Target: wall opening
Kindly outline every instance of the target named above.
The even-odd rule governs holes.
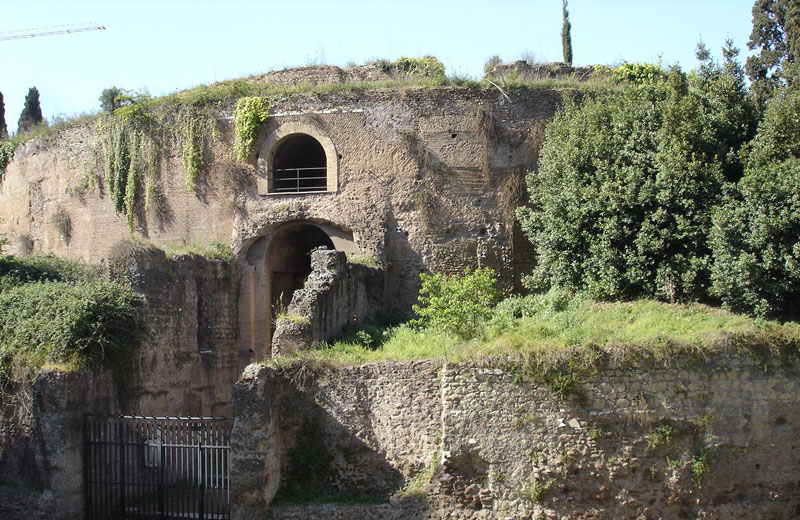
[[[321,143],[311,136],[306,134],[299,133],[290,135],[278,143],[272,159],[270,193],[301,193],[326,191],[328,186],[326,153]]]
[[[358,252],[352,232],[328,223],[305,221],[292,221],[253,241],[242,256],[239,307],[241,345],[240,350],[240,370],[250,363],[270,357],[272,336],[274,331],[275,311],[278,307],[287,307],[296,290],[302,288],[311,270],[311,251],[321,246],[350,253]]]

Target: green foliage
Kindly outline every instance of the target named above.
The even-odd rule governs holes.
[[[402,57],[395,61],[393,65],[398,70],[410,76],[417,76],[433,78],[445,78],[445,67],[436,57],[430,56],[425,56],[421,58],[416,58]]]
[[[799,316],[797,302],[800,297],[800,92],[794,87],[775,96],[768,104],[763,121],[749,148],[745,174],[715,214],[711,241],[715,260],[712,272],[713,293],[732,309],[753,313],[760,316]]]
[[[31,87],[26,95],[23,108],[18,121],[17,133],[24,133],[28,132],[38,125],[41,125],[44,121],[40,104],[39,93],[37,87]]]
[[[490,317],[492,308],[498,299],[499,293],[494,287],[495,281],[495,272],[490,268],[478,268],[473,271],[467,267],[461,275],[454,275],[447,279],[442,274],[428,275],[421,272],[420,277],[422,284],[419,296],[419,304],[412,307],[419,318],[413,322],[431,329],[451,332],[462,338],[473,338],[479,331],[479,322]]]
[[[782,88],[793,83],[798,76],[798,56],[800,56],[800,6],[794,0],[755,0],[752,10],[752,30],[747,48],[758,51],[746,60],[746,69],[756,101],[760,109],[764,108],[766,101]]]
[[[573,57],[571,39],[571,24],[569,20],[569,14],[567,8],[568,3],[567,0],[562,0],[562,19],[563,19],[561,35],[562,43],[563,61],[568,65],[572,65],[572,59]]]
[[[96,128],[105,162],[105,183],[116,211],[125,214],[130,231],[134,231],[138,204],[141,193],[145,194],[145,210],[149,207],[154,196],[157,172],[173,148],[177,148],[182,156],[187,190],[191,195],[195,193],[198,175],[202,166],[204,150],[208,145],[208,141],[216,136],[215,117],[211,110],[191,105],[180,105],[166,109],[145,95],[127,94],[115,97],[117,105],[112,114],[101,116]]]
[[[701,449],[694,457],[690,466],[690,470],[693,483],[697,486],[701,484],[703,477],[711,471],[711,455],[709,451],[705,449]]]
[[[2,181],[3,174],[4,174],[9,163],[13,160],[16,146],[14,144],[11,140],[4,139],[0,139],[0,181]]]
[[[139,310],[144,301],[129,286],[104,280],[92,271],[71,262],[51,256],[20,259],[0,256],[0,368],[5,376],[17,381],[30,380],[45,363],[63,363],[95,369],[119,365],[142,338],[145,329]]]
[[[483,68],[485,74],[489,74],[497,65],[502,64],[502,59],[497,55],[493,55],[486,61],[484,65],[484,70]]]
[[[541,480],[536,477],[532,477],[522,491],[524,497],[528,500],[534,503],[542,503],[546,497],[547,494],[555,483],[555,479]]]
[[[614,71],[617,81],[622,82],[627,82],[639,85],[644,85],[651,84],[664,79],[666,75],[660,66],[648,63],[629,63],[625,62]]]
[[[740,84],[729,77],[734,73],[711,63],[708,75],[687,77],[678,70],[671,70],[665,81],[645,83],[585,99],[581,105],[567,101],[547,128],[538,171],[527,175],[530,206],[517,211],[520,223],[537,251],[537,266],[525,282],[529,288],[542,291],[557,285],[572,290],[587,290],[593,298],[608,299],[652,296],[671,301],[706,297],[709,285],[711,254],[707,239],[711,226],[711,210],[720,200],[726,178],[738,176],[737,153],[742,144],[742,133],[724,118],[731,113],[746,114],[748,101]],[[735,124],[745,125],[745,135],[749,120],[740,117]],[[723,98],[734,105],[722,110]]]
[[[261,97],[245,97],[238,100],[235,115],[235,129],[236,129],[234,146],[237,159],[242,162],[247,162],[249,159],[260,128],[269,118],[271,107],[269,99]]]
[[[97,278],[98,272],[69,260],[53,255],[37,255],[21,257],[4,256],[0,255],[0,292],[4,289],[34,282],[65,282],[74,283],[87,282]]]
[[[114,86],[104,89],[98,99],[99,103],[100,101],[101,110],[109,114],[113,114],[114,111],[122,106],[123,100],[122,96],[127,94],[123,89]]]
[[[666,422],[656,427],[650,434],[649,434],[644,437],[647,442],[647,449],[652,451],[672,444],[679,432],[677,430],[671,423]]]
[[[6,122],[5,117],[5,107],[4,100],[2,92],[0,92],[0,140],[7,139],[8,135],[8,131]],[[0,167],[0,171],[2,171],[2,167]]]

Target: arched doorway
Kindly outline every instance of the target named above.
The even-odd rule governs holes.
[[[272,159],[270,193],[298,193],[319,192],[327,190],[327,162],[326,153],[321,143],[309,134],[297,133],[287,136],[278,143]]]
[[[285,224],[253,241],[242,254],[239,308],[241,348],[240,353],[241,368],[251,362],[265,359],[270,356],[276,309],[287,307],[295,291],[303,287],[305,281],[311,271],[310,254],[312,250],[321,246],[348,252],[358,252],[352,232],[327,223],[307,221],[293,221]]]
[[[335,249],[333,242],[325,232],[313,224],[295,224],[283,228],[270,240],[266,255],[266,262],[270,296],[269,298],[271,309],[286,308],[291,301],[294,291],[302,288],[305,280],[311,272],[310,252],[319,247]],[[270,320],[274,331],[274,317]]]

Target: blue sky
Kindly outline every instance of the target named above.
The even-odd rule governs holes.
[[[38,87],[45,119],[97,112],[99,92],[112,85],[161,95],[202,84],[294,66],[323,63],[342,66],[382,58],[393,60],[401,56],[435,55],[444,63],[448,72],[480,78],[484,62],[494,54],[509,62],[529,53],[541,61],[561,61],[561,0],[367,1],[363,0],[225,1],[195,0],[1,0],[0,32],[90,21],[105,26],[107,30],[0,42],[0,92],[4,94],[8,127],[13,132],[29,86]],[[575,65],[656,62],[660,54],[665,65],[679,64],[685,71],[695,67],[694,50],[701,37],[717,58],[725,37],[731,37],[744,56],[751,27],[751,0],[569,0]]]

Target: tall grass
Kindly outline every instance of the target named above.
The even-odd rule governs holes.
[[[478,338],[467,341],[431,329],[417,329],[404,325],[385,328],[380,333],[380,341],[361,341],[351,331],[347,337],[316,350],[298,352],[295,357],[308,360],[322,360],[345,364],[390,360],[443,359],[450,361],[478,361],[490,358],[516,359],[531,367],[555,368],[566,363],[574,364],[576,357],[594,362],[601,359],[621,362],[646,359],[662,361],[672,356],[687,355],[704,357],[723,352],[748,355],[764,362],[765,351],[770,357],[796,358],[800,352],[800,324],[758,320],[701,304],[676,305],[649,300],[612,303],[600,303],[584,298],[550,294],[524,297],[513,297],[497,305],[492,319],[484,323]]]

